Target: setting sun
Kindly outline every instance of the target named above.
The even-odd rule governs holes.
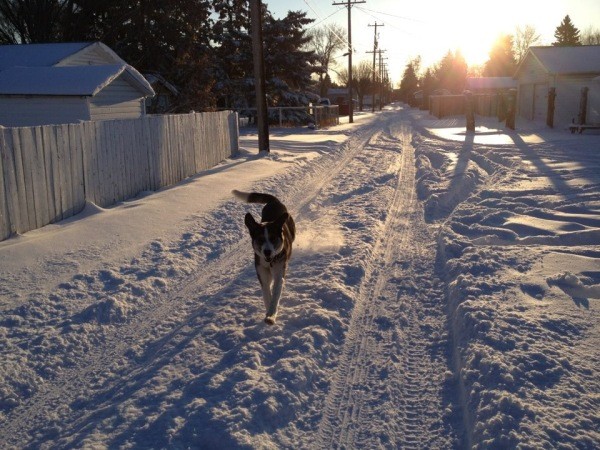
[[[501,35],[514,35],[518,26],[532,25],[540,36],[539,45],[550,45],[554,39],[553,32],[567,13],[580,30],[596,27],[600,19],[600,3],[595,0],[555,0],[550,2],[539,0],[524,1],[520,0],[506,0],[499,5],[469,0],[456,0],[452,2],[433,2],[421,1],[399,2],[395,0],[368,0],[363,3],[356,3],[352,8],[352,42],[354,50],[354,61],[372,60],[374,29],[371,25],[378,22],[379,47],[382,51],[382,60],[387,66],[392,82],[398,82],[407,63],[419,55],[423,69],[438,63],[448,51],[460,51],[470,67],[484,64],[488,59],[491,48]],[[308,17],[315,19],[315,27],[337,24],[347,28],[347,8],[338,4],[343,2],[324,2],[316,0],[264,0],[270,10],[282,17],[288,10],[303,10],[308,12]],[[339,61],[346,60],[340,55]]]

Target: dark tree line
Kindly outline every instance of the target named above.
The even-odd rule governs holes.
[[[157,72],[180,90],[176,111],[198,110],[219,107],[241,107],[254,105],[254,83],[250,33],[249,5],[247,0],[0,0],[0,44],[101,41],[110,47],[125,60],[143,73]],[[312,21],[302,12],[290,12],[282,19],[275,19],[267,9],[263,6],[263,37],[266,50],[267,90],[269,106],[307,104],[306,92],[311,85],[311,73],[316,72],[314,51],[306,50],[307,38],[304,27]]]

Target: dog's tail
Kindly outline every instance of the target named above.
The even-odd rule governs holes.
[[[269,194],[261,193],[252,193],[242,192],[237,190],[233,190],[232,192],[234,196],[248,203],[255,203],[264,204],[274,202],[281,203],[275,196]]]

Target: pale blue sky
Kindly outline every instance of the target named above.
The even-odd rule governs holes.
[[[399,82],[406,63],[415,56],[422,55],[424,68],[439,61],[448,51],[460,48],[469,63],[483,63],[487,58],[487,53],[496,37],[502,33],[514,34],[517,26],[532,25],[542,37],[542,46],[553,43],[555,29],[568,13],[574,25],[582,31],[592,27],[600,30],[600,0],[501,0],[492,2],[483,0],[455,0],[451,2],[424,0],[367,0],[352,7],[352,30],[355,62],[365,59],[372,60],[372,56],[365,52],[372,50],[374,27],[367,26],[376,22],[385,26],[378,28],[380,47],[385,50],[390,77],[394,83]],[[283,17],[288,10],[300,10],[308,12],[308,17],[313,18],[318,26],[336,23],[347,27],[347,9],[342,6],[333,6],[334,1],[318,0],[262,0],[276,17]],[[338,58],[342,64],[346,64],[346,58]]]

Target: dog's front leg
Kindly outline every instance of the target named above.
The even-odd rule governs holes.
[[[271,272],[269,267],[265,267],[259,264],[256,268],[257,275],[261,286],[263,299],[264,300],[265,308],[268,311],[270,305],[272,300],[272,294],[271,290],[272,278]]]
[[[285,283],[285,266],[281,266],[274,266],[272,276],[274,281],[273,284],[272,298],[269,307],[268,305],[267,315],[264,321],[269,324],[275,324],[279,304]]]

